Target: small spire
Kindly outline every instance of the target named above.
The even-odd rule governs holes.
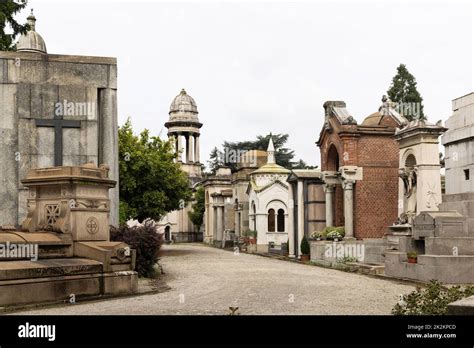
[[[267,164],[275,164],[275,154],[274,156],[275,151],[274,144],[272,138],[272,133],[270,133],[270,137],[267,149]]]
[[[27,18],[29,26],[31,31],[35,31],[36,17],[34,15],[33,9],[32,7],[30,15]]]

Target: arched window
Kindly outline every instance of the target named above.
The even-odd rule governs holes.
[[[277,220],[277,231],[280,232],[285,232],[285,221],[284,211],[283,209],[279,209],[278,211]]]
[[[273,209],[269,209],[268,212],[268,232],[275,232],[275,210]]]

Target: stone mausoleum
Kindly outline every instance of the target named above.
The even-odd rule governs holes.
[[[33,13],[27,18],[31,29],[19,39],[16,52],[0,52],[0,164],[2,168],[0,172],[0,225],[19,225],[27,215],[26,205],[28,190],[21,182],[21,178],[25,178],[30,169],[58,166],[78,166],[91,161],[95,164],[108,163],[110,167],[110,178],[118,182],[117,63],[116,58],[49,54],[43,39],[36,30],[36,19]],[[110,190],[110,222],[114,225],[118,224],[118,185]]]
[[[474,93],[453,100],[453,113],[446,123],[446,128],[439,123],[434,125],[424,121],[415,121],[398,131],[396,136],[400,149],[400,200],[402,200],[400,225],[391,226],[398,240],[396,247],[386,252],[385,271],[387,276],[427,281],[434,279],[447,284],[464,283],[474,283],[474,187],[471,173],[474,163],[473,151],[474,147]],[[441,196],[440,168],[438,154],[438,139],[441,134],[445,148],[446,186],[445,196]]]

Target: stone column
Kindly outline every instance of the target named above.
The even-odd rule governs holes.
[[[199,134],[195,134],[195,155],[194,160],[196,163],[200,163],[200,156],[199,139]]]
[[[295,257],[295,253],[296,249],[295,250],[294,231],[294,224],[295,220],[294,215],[294,198],[293,187],[292,183],[289,183],[289,196],[288,217],[288,229],[289,251],[289,256],[291,257]]]
[[[212,242],[213,244],[216,239],[217,241],[217,209],[218,209],[217,207],[213,205],[212,210]]]
[[[119,183],[118,152],[118,136],[117,101],[117,91],[114,89],[99,89],[99,98],[100,102],[99,109],[99,165],[103,163],[110,165],[109,179],[116,180],[116,187],[109,190],[110,208],[110,224],[118,227],[119,203]]]
[[[184,138],[185,136],[186,146],[185,156],[184,159],[185,163],[189,163],[190,162],[190,158],[189,158],[190,153],[189,138],[191,137],[189,133],[185,133]]]
[[[222,241],[223,237],[223,206],[218,206],[217,209],[217,214],[216,218],[217,222],[217,231],[216,238],[218,241]]]
[[[298,180],[297,185],[297,191],[298,213],[298,221],[297,228],[298,244],[295,249],[298,251],[297,255],[301,255],[301,249],[300,251],[301,242],[303,238],[304,234],[304,201],[303,186],[303,182]]]
[[[178,162],[182,162],[182,137],[181,133],[177,133],[177,140],[178,158]]]
[[[189,143],[188,148],[189,153],[188,154],[188,162],[193,162],[195,161],[194,152],[194,139],[195,139],[193,134],[190,134],[188,138]]]
[[[345,239],[349,239],[354,238],[353,227],[353,189],[354,181],[346,180],[342,183],[344,194],[344,208],[345,230]]]
[[[335,185],[329,184],[324,184],[323,186],[325,193],[325,208],[326,222],[326,226],[334,226],[333,208],[334,200],[334,193]]]

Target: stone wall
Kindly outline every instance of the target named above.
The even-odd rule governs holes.
[[[117,81],[117,63],[115,58],[55,55],[20,52],[0,52],[0,164],[2,168],[0,175],[0,225],[12,224],[17,225],[25,218],[27,192],[19,182],[31,168],[54,167],[54,127],[37,127],[37,120],[53,120],[58,102],[68,101],[76,106],[87,105],[85,109],[75,110],[71,116],[65,110],[63,119],[80,122],[80,128],[63,128],[63,166],[77,166],[91,161],[97,164],[106,163],[110,165],[110,178],[118,182]],[[111,224],[118,224],[118,186],[110,191],[111,207]]]

